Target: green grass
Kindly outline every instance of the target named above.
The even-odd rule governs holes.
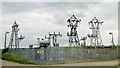
[[[6,53],[2,55],[2,59],[4,60],[17,62],[23,64],[35,64],[35,63],[30,61],[26,58],[19,56],[15,54],[10,53]]]
[[[116,65],[114,66],[120,66],[120,64]]]
[[[2,54],[0,52],[0,59],[2,59]]]
[[[22,64],[36,64],[34,62],[28,60],[27,58],[24,57],[18,56],[19,55],[13,54],[13,53],[10,53],[10,49],[9,48],[6,48],[2,50],[2,55],[0,56],[0,58],[2,58],[2,60],[13,61],[13,62],[17,62]],[[2,57],[1,57],[2,56]]]

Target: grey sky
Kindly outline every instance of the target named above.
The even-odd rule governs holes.
[[[115,44],[117,44],[118,38],[118,3],[116,2],[3,2],[2,5],[2,39],[1,43],[4,43],[2,42],[4,39],[4,32],[7,31],[11,32],[11,26],[15,20],[19,24],[20,30],[20,36],[21,34],[24,35],[26,37],[22,42],[21,40],[20,46],[24,47],[28,47],[29,44],[35,44],[36,42],[36,38],[39,37],[43,37],[44,35],[48,35],[48,32],[54,32],[52,31],[61,32],[63,36],[59,39],[60,44],[66,45],[67,43],[68,45],[68,38],[66,35],[69,29],[67,26],[67,24],[66,20],[72,16],[74,14],[77,18],[82,20],[78,28],[79,38],[80,38],[87,35],[89,33],[90,33],[88,22],[92,20],[94,18],[92,17],[97,17],[100,21],[104,21],[103,25],[101,27],[101,34],[103,41],[104,44],[111,44],[111,36],[107,33],[112,32],[114,33],[115,40]],[[8,34],[8,38],[7,41],[9,41],[10,34]],[[89,40],[88,41],[89,43]]]

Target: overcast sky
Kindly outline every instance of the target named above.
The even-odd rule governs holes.
[[[68,43],[68,38],[66,35],[66,34],[69,30],[69,28],[67,26],[67,19],[74,15],[79,19],[81,19],[81,23],[80,21],[77,31],[78,30],[79,39],[80,38],[86,36],[86,35],[91,33],[88,22],[92,20],[95,16],[96,17],[101,21],[105,21],[104,22],[101,26],[100,31],[101,29],[101,34],[103,42],[105,45],[111,44],[111,35],[109,35],[109,32],[113,32],[114,34],[114,38],[115,44],[118,44],[118,2],[3,2],[2,5],[2,26],[0,26],[2,29],[2,39],[0,36],[0,43],[3,43],[4,41],[4,34],[7,30],[8,31],[10,32],[8,35],[7,40],[7,45],[11,34],[11,26],[13,25],[14,21],[18,21],[16,22],[19,24],[20,32],[19,30],[19,35],[21,35],[25,36],[25,38],[24,40],[20,42],[20,47],[28,47],[28,45],[32,44],[36,44],[36,38],[40,37],[44,37],[44,35],[48,35],[48,32],[61,32],[62,36],[63,37],[58,38],[61,46],[69,44]],[[89,44],[89,38],[87,41],[87,44]],[[2,47],[1,45],[0,47]]]

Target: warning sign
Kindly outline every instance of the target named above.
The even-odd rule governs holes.
[[[44,52],[44,51],[40,49],[41,50],[37,50],[37,54],[43,54]]]

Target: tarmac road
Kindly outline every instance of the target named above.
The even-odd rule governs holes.
[[[118,65],[118,60],[117,59],[116,60],[109,60],[109,61],[98,61],[99,62],[69,63],[69,64],[56,64],[56,65],[50,65],[50,66],[115,66],[115,65]],[[0,66],[1,67],[1,66],[41,66],[41,65],[31,65],[31,64],[20,64],[21,63],[11,62],[11,61],[4,61],[4,60],[0,60],[0,61],[2,61],[2,64],[0,64],[0,65],[2,65]],[[43,66],[43,65],[42,65]],[[47,65],[48,66],[48,65]]]
[[[118,65],[118,60],[110,60],[108,61],[102,61],[94,62],[90,62],[78,63],[65,64],[53,65],[51,66],[113,66]]]

